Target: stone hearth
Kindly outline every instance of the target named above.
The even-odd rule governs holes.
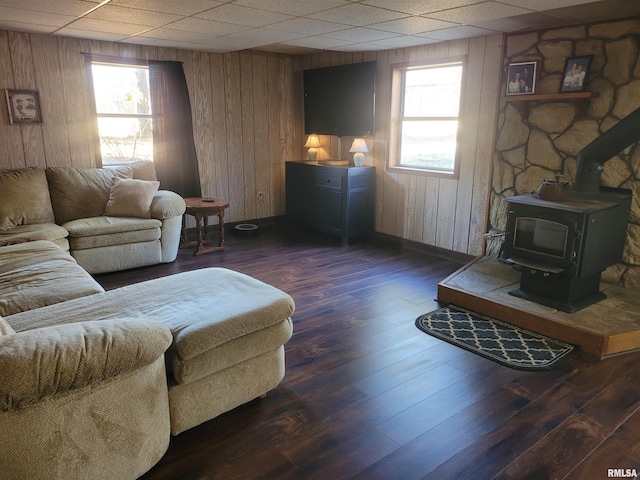
[[[484,256],[474,260],[441,282],[438,287],[438,301],[444,304],[450,303],[556,339],[577,345],[584,351],[602,358],[612,355],[628,352],[640,349],[640,297],[637,291],[626,289],[610,283],[602,282],[600,290],[606,294],[607,298],[576,313],[570,314],[509,295],[509,291],[519,287],[521,275],[510,266],[498,260],[496,256]]]

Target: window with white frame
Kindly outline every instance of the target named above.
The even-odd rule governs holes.
[[[125,164],[141,160],[153,160],[153,139],[149,79],[149,71],[146,65],[107,62],[91,60],[90,62],[100,141],[100,148],[103,165]]]
[[[397,66],[393,68],[391,116],[391,146],[389,154],[389,169],[403,171],[409,170],[413,172],[456,177],[458,169],[458,139],[464,64],[461,59],[449,61],[426,65]]]

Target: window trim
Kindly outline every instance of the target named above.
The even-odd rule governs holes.
[[[458,56],[419,61],[391,64],[391,98],[389,132],[390,136],[389,149],[386,168],[387,172],[411,174],[453,179],[459,179],[461,156],[461,139],[464,122],[464,108],[467,71],[467,56]],[[453,171],[443,171],[425,168],[402,166],[399,162],[402,129],[401,125],[403,120],[416,117],[402,117],[402,106],[404,102],[405,78],[404,74],[407,70],[449,65],[459,62],[462,66],[462,75],[460,91],[460,99],[458,117],[458,126],[456,136],[456,148]],[[440,117],[431,117],[435,120]]]

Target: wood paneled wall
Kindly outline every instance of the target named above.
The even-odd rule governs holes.
[[[0,168],[5,169],[29,166],[60,166],[93,167],[99,165],[98,152],[97,124],[91,112],[89,89],[83,53],[140,59],[175,60],[183,62],[193,109],[195,142],[199,161],[203,194],[227,199],[231,202],[226,217],[230,222],[274,216],[284,214],[284,163],[287,159],[300,157],[303,143],[300,112],[301,90],[300,57],[249,51],[219,54],[12,32],[0,31],[0,88],[39,89],[44,125],[10,125],[5,101],[0,107]]]
[[[99,165],[97,127],[88,102],[90,98],[83,53],[132,58],[182,61],[190,91],[194,121],[194,133],[204,195],[226,198],[231,201],[226,220],[239,221],[284,215],[284,161],[303,159],[306,154],[303,118],[302,69],[374,60],[378,62],[377,89],[377,133],[368,143],[372,150],[366,162],[377,166],[376,231],[433,246],[475,255],[482,253],[486,221],[502,52],[502,35],[489,36],[396,50],[359,53],[324,52],[301,57],[248,51],[219,54],[12,32],[0,31],[0,88],[38,89],[40,93],[44,125],[10,125],[6,106],[0,107],[0,168],[16,168],[26,166],[67,166],[90,167]],[[391,69],[393,64],[468,55],[467,90],[465,94],[460,176],[456,180],[418,175],[391,173],[384,170],[388,153]],[[323,136],[319,158],[350,158],[349,149],[352,139]]]
[[[488,207],[502,55],[503,35],[496,35],[388,51],[368,52],[363,54],[323,53],[304,56],[302,65],[304,69],[375,60],[378,64],[376,102],[377,125],[375,137],[366,140],[371,151],[364,163],[377,166],[376,211],[376,230],[386,234],[458,252],[479,255],[483,252]],[[393,64],[434,60],[467,55],[468,74],[463,108],[460,174],[458,180],[429,176],[387,172],[385,168],[388,156],[391,78]],[[353,137],[340,138],[329,136],[319,136],[322,145],[317,158],[350,158],[349,150]]]

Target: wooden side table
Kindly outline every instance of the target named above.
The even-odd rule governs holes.
[[[225,200],[194,197],[189,198],[185,198],[186,208],[185,215],[183,218],[183,223],[181,243],[180,248],[196,246],[194,253],[195,256],[218,251],[227,250],[224,239],[224,210],[229,207],[229,203]],[[208,229],[208,216],[218,216],[219,220],[218,226],[219,232],[219,239],[216,246],[209,236]],[[196,224],[197,237],[195,241],[189,241],[186,226],[186,214],[194,216]]]

